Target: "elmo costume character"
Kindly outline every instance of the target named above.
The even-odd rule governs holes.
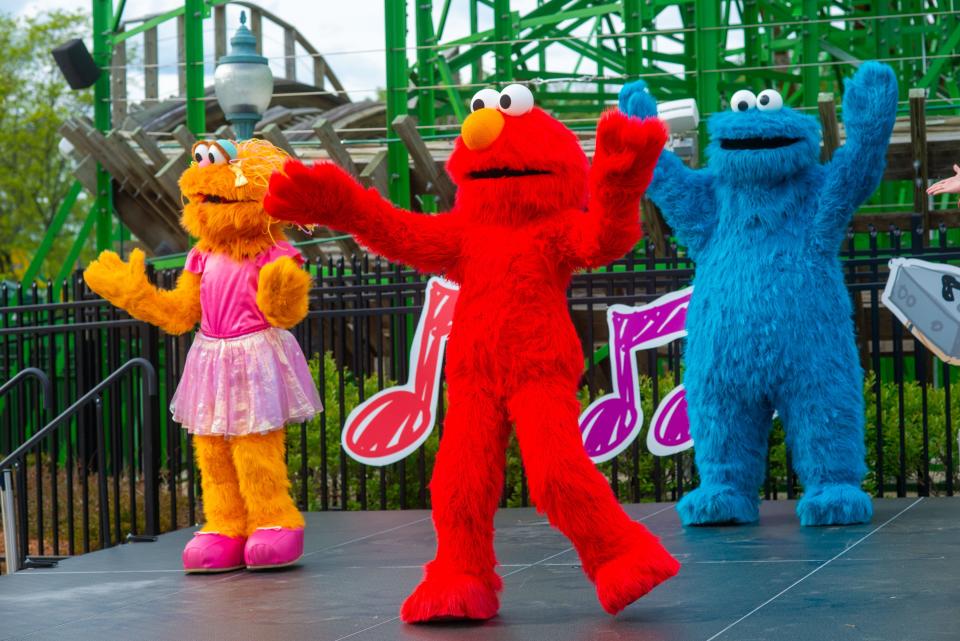
[[[301,268],[302,256],[283,238],[281,224],[268,218],[261,205],[270,174],[282,166],[287,154],[263,140],[199,142],[192,148],[195,160],[179,180],[186,202],[181,223],[198,240],[173,291],[159,290],[146,279],[143,251],[133,250],[128,263],[106,250],[83,272],[88,287],[131,315],[175,335],[191,331],[199,321],[202,326],[187,356],[181,381],[171,402],[172,417],[191,433],[201,477],[206,524],[187,545],[182,555],[185,570],[191,573],[270,568],[293,564],[303,553],[304,519],[291,500],[284,453],[284,425],[309,419],[322,409],[307,363],[289,328],[301,321],[307,313],[310,275]]]
[[[408,623],[450,618],[485,619],[496,616],[502,582],[495,570],[493,519],[504,483],[505,449],[514,423],[534,503],[573,543],[606,611],[614,614],[677,572],[680,565],[641,524],[631,521],[618,504],[606,480],[590,461],[581,442],[576,394],[584,365],[580,342],[568,313],[565,292],[574,270],[604,265],[628,252],[640,238],[639,204],[667,135],[659,119],[636,120],[615,112],[604,114],[598,126],[596,152],[592,168],[573,133],[534,104],[532,92],[520,85],[509,85],[502,93],[487,88],[477,93],[446,168],[458,187],[455,207],[435,217],[397,209],[374,191],[365,190],[334,164],[324,163],[309,168],[293,161],[272,178],[264,206],[274,217],[304,225],[320,224],[351,232],[372,251],[426,272],[440,273],[461,286],[445,364],[450,405],[431,483],[433,515],[438,541],[437,557],[425,567],[425,578],[402,606],[401,618]]]

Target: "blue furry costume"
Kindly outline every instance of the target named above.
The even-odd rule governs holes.
[[[854,338],[851,303],[837,255],[851,216],[879,185],[897,108],[897,82],[890,67],[868,61],[846,82],[842,110],[847,142],[826,165],[819,162],[820,127],[816,119],[784,106],[777,92],[736,92],[729,110],[709,117],[709,162],[704,170],[689,170],[672,152],[663,151],[648,193],[697,264],[694,295],[688,312],[685,384],[700,487],[686,495],[677,506],[684,525],[755,522],[758,518],[759,488],[763,481],[772,413],[780,412],[795,469],[805,490],[796,510],[804,526],[868,522],[872,515],[871,499],[859,487],[865,472],[863,377]],[[656,103],[641,80],[622,88],[619,109],[632,116],[656,116]]]

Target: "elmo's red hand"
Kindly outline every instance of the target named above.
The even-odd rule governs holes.
[[[331,163],[319,163],[310,168],[297,161],[286,162],[282,173],[273,173],[263,205],[266,211],[275,218],[302,225],[321,225],[353,234],[360,244],[392,261],[404,263],[426,273],[444,273],[451,269],[459,254],[464,227],[456,214],[429,215],[415,213],[397,208],[383,198],[374,190],[366,190],[341,168]]]
[[[636,119],[615,111],[607,111],[598,123],[596,149],[590,172],[590,200],[586,214],[580,211],[568,213],[566,224],[562,226],[558,250],[577,268],[603,266],[619,258],[632,249],[642,236],[639,207],[641,199],[652,178],[654,168],[667,138],[667,134],[664,124],[656,118]]]
[[[290,160],[284,165],[282,173],[277,171],[271,176],[268,191],[263,204],[266,211],[276,219],[301,225],[323,225],[340,231],[351,231],[350,220],[362,215],[371,208],[368,202],[370,196],[363,187],[356,183],[352,177],[339,167],[329,162],[321,163],[308,167],[298,161]]]
[[[603,114],[598,124],[596,147],[591,172],[591,184],[594,189],[592,193],[596,194],[598,189],[604,192],[626,189],[628,197],[639,197],[646,189],[652,179],[653,171],[667,138],[666,126],[657,118],[639,119],[627,116],[616,110],[612,110]]]

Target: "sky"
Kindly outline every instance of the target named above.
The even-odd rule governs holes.
[[[353,99],[376,97],[376,90],[385,86],[385,68],[383,0],[259,0],[258,5],[296,26],[301,32],[325,57]],[[162,26],[158,34],[160,49],[161,96],[175,93],[177,88],[175,48],[171,46],[175,35],[175,24],[170,22]],[[0,0],[0,11],[28,15],[51,9],[91,10],[90,0]],[[183,0],[128,0],[124,14],[125,20],[162,12],[179,6]],[[466,3],[453,1],[444,39],[465,35],[470,30]],[[265,31],[264,55],[271,58],[275,73],[282,72],[282,33]],[[212,80],[214,66],[212,58],[212,19],[205,23],[209,32],[205,48],[210,58],[207,65],[208,85]],[[142,80],[132,74],[128,79],[129,96],[135,100],[138,89],[142,93]],[[511,8],[524,13],[536,6],[536,0],[512,0]],[[238,23],[240,8],[230,6],[228,10],[228,28],[231,32]],[[303,80],[311,77],[307,59],[298,59],[298,72]],[[485,28],[491,17],[481,13],[481,28]],[[573,64],[575,55],[559,53]],[[408,3],[408,11],[412,12],[414,4],[413,0]],[[438,15],[442,2],[435,3]],[[412,45],[413,33],[408,35]],[[412,13],[409,20],[412,32]]]

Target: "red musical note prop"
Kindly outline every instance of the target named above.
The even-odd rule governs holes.
[[[348,416],[342,432],[342,446],[349,456],[358,461],[372,466],[384,466],[402,459],[419,447],[433,431],[440,390],[440,378],[444,347],[452,327],[454,310],[459,291],[455,284],[433,276],[427,283],[426,298],[411,348],[408,383],[382,390],[359,405]]]
[[[636,307],[612,305],[607,310],[613,392],[597,399],[581,414],[580,423],[584,445],[592,460],[597,463],[611,459],[628,447],[642,429],[643,415],[639,393],[639,381],[635,356],[635,351],[658,347],[686,335],[686,314],[693,288],[691,287],[661,297],[647,305]],[[681,386],[665,396],[654,415],[648,440],[651,452],[661,456],[692,446],[686,412],[686,400]]]

